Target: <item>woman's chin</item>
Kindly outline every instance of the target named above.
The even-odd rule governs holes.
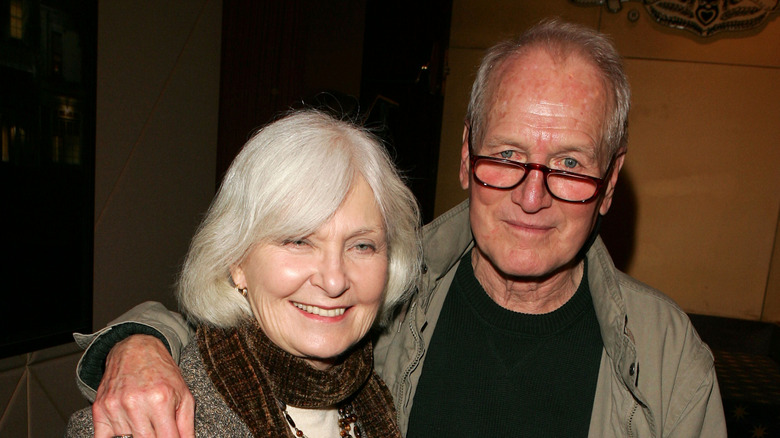
[[[308,363],[314,368],[320,370],[327,370],[335,364],[337,360],[336,358],[320,359],[305,358],[304,360]]]
[[[327,369],[343,360],[345,354],[349,352],[354,345],[354,343],[349,345],[344,345],[334,349],[332,343],[327,348],[310,350],[304,353],[303,359],[309,363],[314,367],[322,370]]]

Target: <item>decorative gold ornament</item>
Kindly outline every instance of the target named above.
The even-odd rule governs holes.
[[[646,10],[655,21],[670,28],[684,29],[705,37],[724,31],[742,31],[752,29],[762,25],[773,12],[777,11],[780,0],[569,0],[573,3],[582,5],[605,6],[612,13],[622,10],[622,3],[630,2],[642,2]]]

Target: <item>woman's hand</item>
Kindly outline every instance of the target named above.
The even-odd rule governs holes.
[[[107,357],[105,372],[92,407],[95,438],[108,438],[119,435],[132,434],[134,438],[169,437],[194,438],[194,400],[175,363],[163,343],[153,336],[143,335],[134,335],[115,345]]]

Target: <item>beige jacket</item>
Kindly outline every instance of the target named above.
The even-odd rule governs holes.
[[[587,252],[589,285],[604,345],[589,433],[590,437],[726,437],[726,424],[711,351],[701,340],[684,312],[668,297],[616,270],[605,247],[599,237]],[[401,430],[405,434],[415,392],[436,323],[459,260],[473,245],[468,216],[468,202],[463,202],[424,228],[425,273],[420,291],[413,296],[386,333],[380,337],[375,348],[375,366],[393,395],[398,413]],[[93,335],[78,339],[82,345],[94,349],[93,339],[125,324],[159,328],[176,358],[187,338],[186,324],[159,304],[146,303],[119,318],[116,324]],[[94,397],[94,392],[81,377],[84,359],[79,364],[79,383],[85,395]]]
[[[616,270],[602,240],[598,237],[587,253],[589,285],[604,345],[589,433],[590,437],[701,437],[714,438],[726,436],[726,424],[711,352],[699,337],[685,313],[668,297]],[[425,264],[423,286],[399,315],[388,333],[380,338],[375,349],[375,366],[393,394],[402,431],[406,431],[416,389],[436,323],[460,259],[473,245],[468,216],[468,202],[464,202],[427,225],[424,230]]]

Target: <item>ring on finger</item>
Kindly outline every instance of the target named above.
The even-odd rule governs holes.
[[[115,435],[111,438],[133,438],[133,435],[131,434],[125,434],[121,435]]]

